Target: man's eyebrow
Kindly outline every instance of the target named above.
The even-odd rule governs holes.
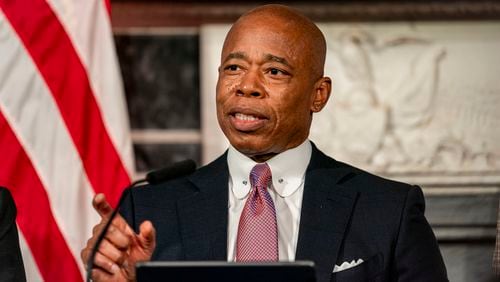
[[[226,62],[231,59],[247,59],[247,55],[243,52],[235,52],[227,55],[223,62],[225,63]]]
[[[264,61],[273,61],[288,66],[288,67],[293,68],[290,64],[285,58],[270,54],[265,54],[264,57]],[[224,63],[232,59],[239,59],[248,60],[248,56],[243,52],[234,52],[227,55],[223,62]]]
[[[285,58],[270,54],[266,54],[264,57],[266,62],[267,61],[273,61],[279,63],[280,63],[289,67],[292,68],[292,67],[288,61]]]

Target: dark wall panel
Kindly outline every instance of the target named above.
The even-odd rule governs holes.
[[[123,76],[132,129],[200,129],[199,71],[199,58],[198,35],[125,35],[115,35],[116,47]]]

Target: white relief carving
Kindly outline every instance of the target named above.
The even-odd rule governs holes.
[[[331,103],[315,120],[312,131],[312,138],[323,149],[336,158],[370,170],[385,173],[473,172],[496,171],[500,168],[500,129],[500,113],[489,108],[500,108],[500,86],[497,80],[485,85],[480,73],[468,76],[466,63],[460,61],[457,51],[467,45],[467,41],[454,45],[430,32],[416,32],[410,28],[396,35],[387,34],[375,29],[370,31],[368,26],[324,27],[329,47],[329,56],[327,60],[327,73],[333,77],[333,95]],[[476,54],[481,61],[487,58],[499,59],[492,47],[500,47],[498,40],[484,45],[490,54]],[[484,87],[490,95],[477,90]],[[468,48],[469,54],[475,52],[474,48]],[[459,68],[449,69],[457,64]],[[439,34],[446,39],[447,34]],[[471,89],[464,89],[467,84]]]

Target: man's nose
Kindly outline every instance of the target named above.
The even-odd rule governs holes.
[[[238,87],[237,92],[236,94],[240,96],[251,97],[259,97],[263,96],[263,92],[262,83],[261,79],[257,71],[248,70],[244,75]]]

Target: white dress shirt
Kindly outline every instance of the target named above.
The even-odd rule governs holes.
[[[294,261],[297,244],[301,210],[304,185],[305,173],[311,157],[312,147],[310,141],[307,140],[299,146],[288,150],[274,157],[267,161],[272,174],[272,186],[267,188],[273,200],[276,209],[278,234],[279,261]],[[228,236],[228,261],[235,261],[236,255],[236,242],[240,217],[251,188],[249,176],[252,169],[257,163],[230,146],[228,152],[227,158],[230,178],[228,185],[229,189]]]

